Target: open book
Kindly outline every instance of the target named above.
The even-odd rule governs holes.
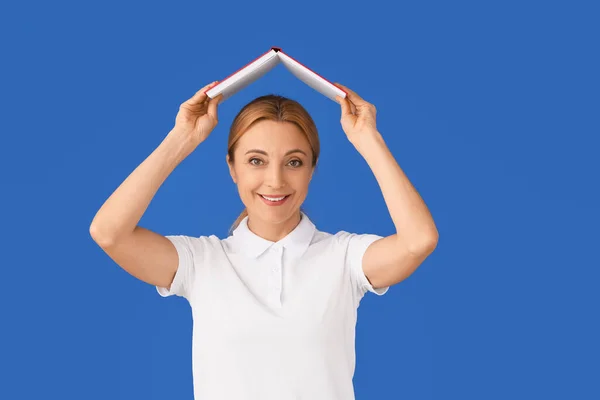
[[[207,91],[206,93],[209,98],[214,98],[220,94],[224,94],[221,103],[253,82],[263,76],[281,62],[292,74],[311,87],[324,95],[334,101],[336,96],[346,98],[346,92],[334,85],[329,81],[283,52],[280,48],[272,47],[269,51],[229,76]]]

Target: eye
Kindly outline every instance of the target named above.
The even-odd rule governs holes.
[[[303,164],[301,160],[295,159],[296,160],[292,160],[288,163],[292,164],[293,163],[297,163],[291,166],[296,168],[302,166]]]
[[[260,165],[262,164],[262,160],[261,160],[257,158],[251,158],[249,161],[250,164],[256,166]]]

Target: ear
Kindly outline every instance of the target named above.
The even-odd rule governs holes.
[[[228,166],[230,174],[234,183],[237,184],[237,180],[234,168],[229,156],[229,154],[227,154],[226,157],[226,162]]]

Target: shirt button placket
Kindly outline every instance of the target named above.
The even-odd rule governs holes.
[[[280,305],[281,303],[282,276],[282,267],[283,251],[283,247],[279,245],[275,245],[273,248],[275,252],[276,256],[275,258],[272,273],[273,271],[273,277],[275,284],[274,291],[274,295],[276,304]]]

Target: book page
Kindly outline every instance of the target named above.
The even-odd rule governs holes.
[[[324,95],[334,101],[336,96],[344,98],[346,97],[346,93],[324,78],[320,76],[311,70],[280,51],[278,52],[278,56],[289,71],[306,84]]]
[[[218,84],[206,92],[207,96],[211,98],[214,98],[220,94],[224,94],[221,103],[236,93],[240,91],[263,76],[278,64],[281,62],[274,50],[272,50],[268,53],[247,65]]]

